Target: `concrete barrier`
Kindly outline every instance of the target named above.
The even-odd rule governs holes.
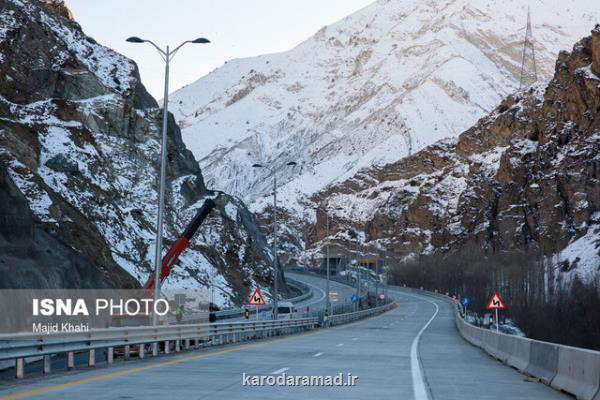
[[[558,347],[558,369],[556,375],[550,384],[554,388],[568,392],[575,395],[577,399],[594,400],[600,398],[600,394],[598,389],[600,385],[600,365],[598,352],[565,346]]]
[[[461,318],[459,323],[462,328],[461,332],[464,338],[468,341],[474,345],[478,347],[482,347],[482,342],[483,330],[465,323]]]
[[[550,343],[496,332],[492,330],[484,329],[466,323],[460,314],[452,299],[442,295],[413,289],[413,293],[428,295],[451,304],[454,310],[456,326],[461,336],[470,343],[481,348],[489,354],[507,364],[528,375],[538,378],[544,383],[556,389],[575,395],[577,399],[592,400],[600,400],[600,352]]]
[[[514,350],[513,349],[516,337],[511,335],[503,334],[497,334],[498,339],[497,340],[497,348],[495,352],[495,357],[506,364]]]
[[[511,337],[510,346],[510,350],[508,350],[508,357],[506,363],[511,366],[522,372],[524,372],[527,367],[529,363],[530,356],[531,350],[531,340],[529,339],[518,337]]]
[[[546,384],[549,384],[556,375],[558,366],[558,345],[537,341],[531,341],[529,363],[524,371],[525,373],[538,378]]]

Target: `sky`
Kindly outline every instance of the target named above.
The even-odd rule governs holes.
[[[178,52],[171,65],[169,93],[194,81],[222,65],[228,60],[288,50],[314,34],[322,27],[330,24],[373,2],[374,0],[148,0],[65,0],[85,33],[101,43],[132,59],[138,64],[143,82],[151,94],[158,99],[164,98],[164,62],[150,44],[132,44],[125,41],[126,37],[135,36],[151,40],[161,47],[168,45],[175,46],[186,40],[202,37],[212,40],[210,44],[188,44]]]

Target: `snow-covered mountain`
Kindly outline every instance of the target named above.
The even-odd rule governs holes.
[[[559,50],[569,48],[600,19],[600,8],[591,0],[430,0],[380,0],[330,26],[324,27],[309,39],[287,52],[233,60],[192,84],[177,91],[170,98],[170,107],[181,127],[184,141],[200,162],[208,185],[242,197],[257,210],[262,209],[273,182],[269,172],[248,168],[255,162],[267,163],[277,171],[284,206],[293,210],[297,200],[350,177],[362,168],[394,162],[444,137],[455,137],[493,109],[504,97],[518,89],[528,6],[531,10],[538,76],[544,80],[550,79]],[[298,168],[281,167],[288,161],[299,162]]]
[[[0,208],[0,287],[130,287],[145,281],[153,267],[158,192],[157,183],[162,113],[156,102],[144,89],[134,62],[103,46],[84,34],[62,1],[0,0],[0,145],[0,205],[11,204]],[[182,256],[165,285],[177,288],[203,289],[214,283],[214,301],[220,305],[242,302],[254,286],[268,287],[272,282],[271,255],[252,215],[238,198],[212,192],[206,187],[198,164],[182,142],[180,131],[171,116],[168,122],[168,154],[165,229],[165,248],[177,238],[207,198],[215,198],[217,206]]]
[[[331,209],[330,231],[335,242],[345,248],[352,248],[351,231],[372,251],[385,249],[389,258],[397,263],[408,260],[427,265],[427,256],[444,254],[448,259],[499,254],[527,254],[528,259],[546,260],[546,280],[553,276],[557,281],[572,282],[575,277],[585,282],[596,282],[600,275],[600,24],[593,33],[575,44],[570,52],[560,52],[553,78],[548,85],[540,85],[507,97],[488,115],[456,138],[447,138],[395,163],[363,169],[353,177],[311,197],[314,202]],[[325,218],[320,214],[308,247],[319,249],[325,241]]]

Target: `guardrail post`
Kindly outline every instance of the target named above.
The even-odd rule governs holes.
[[[181,347],[180,342],[182,342],[178,339],[176,340],[175,341],[175,352],[180,352],[181,348],[179,347]]]
[[[170,344],[168,340],[167,339],[164,343],[165,347],[165,354],[169,354],[170,352]]]
[[[88,359],[88,366],[91,367],[95,366],[95,349],[91,349],[89,350]]]
[[[107,362],[108,364],[112,364],[114,359],[114,348],[112,347],[108,347],[107,350]]]
[[[45,374],[49,374],[51,371],[51,359],[50,355],[44,355],[43,358],[43,373]]]
[[[67,355],[67,369],[70,370],[74,368],[74,353],[72,352],[68,352]]]
[[[189,350],[190,348],[190,339],[185,339],[184,342],[184,348],[185,350]]]
[[[129,359],[130,358],[131,350],[130,345],[125,345],[124,350],[124,357],[125,359]]]
[[[24,377],[24,358],[17,358],[16,361],[15,370],[16,368],[16,379],[23,379]]]
[[[152,342],[152,356],[154,357],[158,356],[158,348],[159,344],[158,342],[154,342],[153,344]]]
[[[141,359],[145,358],[145,344],[143,343],[141,344],[139,344],[138,357]]]

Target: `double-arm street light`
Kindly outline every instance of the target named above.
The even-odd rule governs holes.
[[[165,77],[163,107],[163,121],[162,132],[161,155],[160,170],[159,193],[159,201],[157,221],[156,246],[155,251],[154,303],[155,305],[160,296],[162,252],[164,205],[166,170],[167,138],[168,105],[169,85],[169,70],[170,62],[176,54],[179,49],[188,43],[201,44],[211,43],[207,38],[198,38],[194,40],[189,40],[182,43],[171,51],[168,45],[164,51],[151,41],[134,36],[129,38],[125,41],[132,43],[149,43],[157,50],[165,62]],[[158,323],[157,315],[153,312],[153,326]]]
[[[330,287],[330,249],[329,226],[329,215],[328,210],[322,207],[318,206],[313,208],[317,211],[321,211],[325,214],[326,218],[326,235],[327,239],[326,256],[326,307],[325,314],[327,318],[327,323],[329,323],[329,319],[331,315]],[[342,207],[337,207],[333,210],[342,210]]]
[[[252,167],[257,168],[263,168],[269,170],[273,176],[273,210],[272,221],[273,241],[273,245],[272,249],[273,257],[274,283],[273,310],[273,316],[276,321],[278,318],[278,294],[279,278],[277,250],[278,246],[277,241],[277,179],[276,170],[266,165],[258,164],[253,164]],[[294,166],[298,164],[293,161],[286,163],[286,166]]]

